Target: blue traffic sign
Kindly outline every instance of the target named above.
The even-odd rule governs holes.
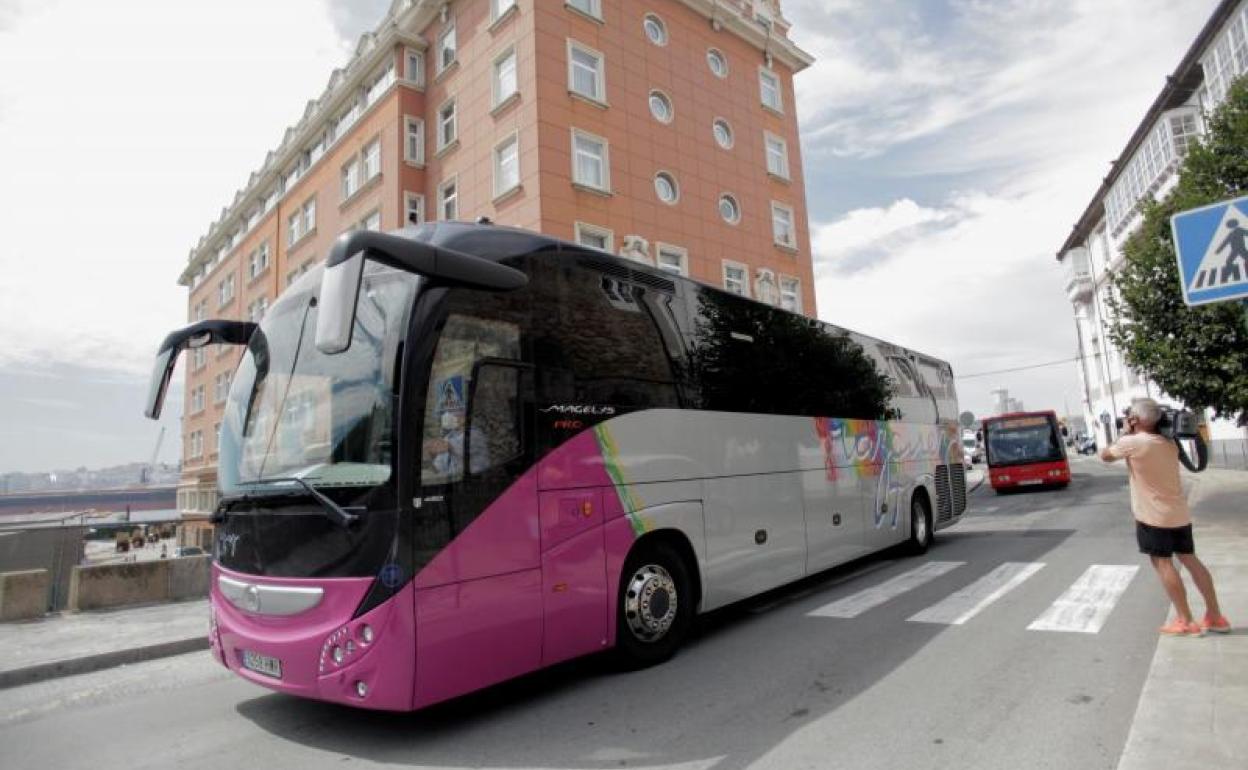
[[[1193,306],[1248,297],[1248,196],[1174,214],[1171,223],[1184,299],[1189,306]]]

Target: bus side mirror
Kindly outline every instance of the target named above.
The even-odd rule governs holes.
[[[241,321],[209,320],[196,323],[170,333],[159,346],[149,385],[149,389],[144,414],[151,419],[159,418],[177,360],[182,350],[199,348],[211,344],[246,345],[258,327],[256,323]]]

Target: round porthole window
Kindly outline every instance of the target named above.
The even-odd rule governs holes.
[[[667,172],[660,172],[655,176],[654,183],[656,194],[660,200],[671,205],[677,201],[679,193],[677,184],[673,176]]]
[[[663,21],[653,14],[648,14],[644,17],[643,26],[646,36],[654,45],[664,46],[668,43],[667,31]]]
[[[717,49],[712,48],[707,50],[707,60],[709,68],[716,77],[722,78],[726,78],[728,74],[728,64],[724,54]]]
[[[723,219],[730,224],[736,224],[740,221],[741,215],[740,207],[735,197],[729,194],[721,195],[719,202],[719,211]]]
[[[670,99],[661,91],[654,90],[649,93],[649,106],[651,113],[656,120],[666,124],[671,122],[674,114],[674,109]]]
[[[713,132],[716,142],[724,149],[730,149],[733,145],[733,133],[731,128],[727,121],[721,118],[714,121],[713,126]]]

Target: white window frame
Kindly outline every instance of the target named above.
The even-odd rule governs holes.
[[[458,112],[456,99],[452,97],[443,102],[437,109],[438,152],[444,151],[458,142]],[[445,109],[451,108],[451,117],[449,121],[452,135],[448,140],[444,129],[447,122],[444,118]]]
[[[658,14],[651,12],[647,12],[643,17],[643,35],[647,42],[660,47],[664,47],[668,45],[670,41],[670,32],[664,20]],[[652,20],[656,22],[661,32],[662,41],[657,41],[650,37],[648,30],[648,22]]]
[[[449,221],[459,218],[459,195],[457,175],[453,175],[438,185],[438,219],[442,221]],[[446,204],[447,202],[446,191],[448,187],[454,187],[453,202],[455,210],[452,217],[446,217]]]
[[[419,193],[404,191],[404,225],[417,225],[422,224],[426,221],[425,206],[425,196]],[[410,217],[414,207],[417,214],[417,221],[413,222]],[[413,203],[417,204],[413,207]]]
[[[519,87],[518,58],[515,46],[513,45],[504,50],[493,60],[491,72],[492,88],[492,108],[497,108],[519,94]],[[512,88],[504,93],[500,75],[501,65],[509,60],[511,61]]]
[[[358,156],[353,156],[341,167],[340,176],[341,199],[345,201],[350,200],[362,188],[363,184],[361,177],[361,167]]]
[[[759,71],[760,102],[764,107],[780,114],[784,114],[784,102],[781,78],[775,71],[765,66],[760,66]],[[775,104],[768,102],[767,97],[768,90],[767,85],[768,78],[774,83]]]
[[[224,307],[234,300],[235,293],[234,273],[229,273],[223,277],[221,282],[218,286],[218,308]]]
[[[764,140],[765,162],[768,173],[775,177],[787,181],[791,179],[787,140],[769,131],[764,131]],[[778,154],[780,169],[772,169],[772,161],[773,155],[772,142],[779,143],[779,150]]]
[[[712,122],[712,137],[718,147],[724,150],[731,150],[735,145],[735,132],[729,120],[723,117],[715,117]],[[721,143],[715,131],[715,126],[721,122],[727,130],[728,134],[728,144]]]
[[[491,12],[491,22],[497,22],[509,13],[518,9],[518,5],[517,0],[490,0]]]
[[[662,271],[688,277],[688,249],[664,242],[656,242],[656,267]],[[663,259],[664,255],[677,257],[679,263],[675,271],[664,265]]]
[[[679,203],[681,195],[679,182],[677,180],[675,174],[665,169],[661,169],[655,173],[652,184],[657,200],[661,203],[674,206]],[[671,200],[666,200],[659,194],[658,187],[658,182],[660,177],[664,177],[669,182],[673,192],[673,196]]]
[[[607,139],[575,127],[571,127],[572,184],[588,189],[606,193],[611,193],[610,156],[610,147]],[[602,182],[601,186],[582,180],[578,178],[578,155],[577,138],[581,138],[601,144],[601,158]]]
[[[519,131],[512,133],[493,147],[492,155],[493,159],[492,165],[493,169],[493,197],[497,199],[521,187],[520,147],[519,142]],[[513,183],[504,185],[503,174],[503,161],[502,152],[510,145],[514,147],[515,178]]]
[[[722,259],[721,277],[724,290],[747,298],[751,297],[750,274],[748,266],[742,263],[731,260]],[[742,276],[740,280],[742,291],[737,293],[730,288],[728,273],[729,268],[735,268],[740,269]]]
[[[726,79],[730,73],[730,67],[726,56],[721,49],[714,47],[707,48],[706,58],[708,67],[714,76],[720,79]],[[723,73],[716,72],[711,64],[712,57],[716,57],[723,65]]]
[[[269,268],[269,249],[268,242],[264,241],[255,248],[249,256],[248,263],[248,274],[249,280],[253,280],[264,273]]]
[[[595,236],[603,238],[605,246],[600,250],[614,254],[614,234],[612,229],[577,220],[574,225],[575,239],[578,244],[598,250],[598,247],[585,242],[584,236]]]
[[[360,153],[360,167],[361,185],[366,186],[382,174],[381,141],[379,135],[366,144],[365,144]],[[370,155],[374,156],[375,162],[370,172]]]
[[[740,200],[736,195],[730,192],[723,192],[716,200],[717,213],[719,213],[721,220],[730,225],[739,225],[743,218],[743,212]],[[735,219],[730,219],[723,217],[722,211],[719,207],[725,197],[732,200],[736,213]]]
[[[580,0],[588,7],[582,8],[577,4],[578,0],[565,0],[565,6],[570,10],[588,17],[599,22],[603,21],[601,0]]]
[[[450,18],[438,35],[436,51],[437,62],[436,67],[436,75],[441,75],[458,63],[458,45],[455,18]],[[447,43],[449,39],[450,45],[451,58],[448,62],[444,55],[448,47]]]
[[[795,212],[793,206],[776,201],[771,201],[771,215],[773,235],[773,243],[784,248],[793,249],[797,249],[797,232]],[[779,235],[777,231],[777,212],[786,212],[788,215],[788,228],[792,238],[792,242],[787,242],[779,239]]]
[[[313,233],[316,228],[316,198],[313,196],[306,200],[300,209],[302,215],[303,225],[303,236],[307,236]]]
[[[380,208],[373,210],[360,219],[357,223],[355,229],[364,230],[381,231],[381,213]],[[369,220],[376,218],[377,223],[376,227],[369,227]]]
[[[803,313],[802,293],[801,286],[801,280],[794,276],[779,274],[778,283],[780,302],[779,306],[783,309],[799,314]],[[786,296],[790,296],[794,299],[790,306],[786,304]],[[786,290],[786,284],[791,285],[791,290]]]
[[[423,87],[425,83],[425,75],[424,52],[410,47],[404,47],[404,79],[410,84]]]
[[[675,120],[675,104],[671,97],[664,91],[656,88],[657,89],[651,89],[647,96],[647,107],[652,117],[657,121],[664,125],[669,125]],[[655,113],[652,102],[656,97],[665,104],[669,115],[664,119]]]
[[[404,115],[404,159],[406,163],[420,167],[425,164],[425,124],[423,118],[410,115]],[[414,138],[416,147],[412,147]]]
[[[605,55],[599,51],[571,38],[567,38],[567,70],[568,78],[567,85],[569,93],[601,105],[605,105],[607,92],[606,79]],[[575,83],[575,73],[578,65],[574,63],[573,53],[575,49],[596,59],[595,75],[596,93],[588,94],[576,88]]]

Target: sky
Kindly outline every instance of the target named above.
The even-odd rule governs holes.
[[[1157,92],[1217,3],[1210,0],[782,0],[793,38],[818,61],[795,79],[820,317],[942,357],[962,376],[1070,358],[1076,354],[1073,322],[1055,253]],[[0,472],[101,466],[148,459],[165,427],[160,460],[179,459],[180,379],[159,425],[140,417],[152,355],[163,334],[186,322],[186,290],[175,283],[193,245],[353,50],[359,34],[377,25],[390,0],[218,0],[212,3],[160,0],[0,0],[0,297]],[[979,415],[990,410],[989,390],[1005,386],[1029,408],[1079,409],[1074,363],[958,381],[961,403]]]

